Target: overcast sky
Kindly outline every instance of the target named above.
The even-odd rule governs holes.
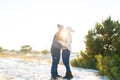
[[[61,24],[65,26],[65,27],[70,26],[75,30],[75,33],[73,33],[73,37],[72,50],[77,52],[85,48],[84,42],[84,38],[87,33],[88,30],[94,27],[95,23],[98,22],[100,23],[108,17],[111,16],[112,19],[115,20],[120,20],[120,0],[73,0],[0,0],[0,46],[4,48],[11,49],[20,49],[22,45],[26,45],[27,44],[32,46],[34,50],[49,49],[50,49],[51,43],[52,43],[52,39],[54,35],[57,30],[57,24]]]

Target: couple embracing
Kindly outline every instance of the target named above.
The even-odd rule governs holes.
[[[69,79],[73,78],[73,77],[70,67],[69,60],[70,56],[71,48],[72,39],[71,32],[75,32],[74,31],[71,27],[64,28],[64,26],[57,24],[58,30],[55,34],[53,40],[51,48],[52,63],[51,70],[51,78],[54,79],[58,79],[56,78],[61,77],[63,76],[59,75],[57,70],[60,59],[60,55],[62,52],[62,60],[64,65],[66,69],[66,73],[64,77],[63,78]]]

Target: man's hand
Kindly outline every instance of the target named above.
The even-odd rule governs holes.
[[[62,50],[68,49],[64,46],[62,46]]]

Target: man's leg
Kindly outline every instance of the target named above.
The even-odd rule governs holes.
[[[60,49],[53,47],[51,49],[52,61],[51,72],[51,76],[56,76],[54,77],[58,76],[57,68],[60,60]]]

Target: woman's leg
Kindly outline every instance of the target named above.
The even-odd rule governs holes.
[[[71,72],[69,63],[70,51],[68,49],[64,49],[66,50],[63,50],[62,55],[63,64],[64,64],[66,68],[66,72]]]
[[[68,49],[64,49],[66,50],[63,50],[62,55],[63,62],[66,68],[66,75],[62,78],[66,78],[69,79],[73,78],[73,77],[70,67],[69,61],[70,55],[70,51]]]

